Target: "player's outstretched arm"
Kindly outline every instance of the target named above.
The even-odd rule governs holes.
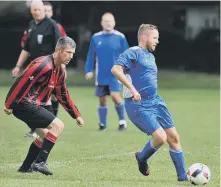
[[[43,60],[42,62],[37,63],[36,61],[32,61],[30,65],[25,69],[20,77],[16,79],[16,80],[10,89],[7,95],[5,103],[5,107],[8,109],[11,109],[11,105],[14,101],[14,100],[18,99],[19,103],[22,100],[32,87],[39,78],[41,77],[41,79],[44,78],[49,70],[47,67],[47,61],[43,61],[48,57],[46,55]]]
[[[57,85],[54,91],[54,93],[59,102],[63,107],[69,114],[72,118],[76,119],[76,122],[78,126],[80,126],[84,125],[84,121],[81,117],[80,113],[78,109],[74,103],[74,102],[71,98],[68,92],[68,90],[63,77],[62,79],[63,79],[61,84]]]
[[[15,67],[13,68],[12,73],[12,77],[15,78],[19,76],[19,74],[20,70],[24,63],[28,58],[29,54],[30,53],[24,50],[21,51],[21,52],[18,60]]]
[[[95,58],[95,54],[96,56],[95,51],[93,37],[92,38],[90,44],[88,53],[86,62],[85,67],[85,79],[88,80],[92,79],[93,77],[93,69]]]
[[[133,95],[133,99],[137,101],[141,100],[141,97],[137,90],[135,89],[131,82],[129,82],[125,74],[124,73],[124,67],[120,65],[114,65],[111,70],[112,73],[116,76],[119,81],[131,91]]]

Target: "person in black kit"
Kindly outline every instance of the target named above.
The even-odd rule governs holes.
[[[48,55],[53,53],[57,42],[58,40],[61,36],[61,34],[59,30],[55,21],[45,16],[44,5],[42,1],[32,1],[31,8],[31,13],[33,17],[33,19],[29,24],[27,31],[27,39],[25,42],[24,47],[21,52],[18,60],[15,67],[13,68],[12,73],[13,78],[17,78],[19,75],[22,67],[26,61],[30,62],[38,57]],[[30,131],[31,132],[26,133],[26,136],[31,137],[35,136],[34,132]]]

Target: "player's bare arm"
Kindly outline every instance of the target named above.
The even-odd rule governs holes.
[[[12,73],[13,78],[18,77],[20,70],[24,63],[28,58],[29,54],[30,53],[24,50],[22,50],[18,60],[15,67],[13,68]]]
[[[141,100],[141,96],[140,95],[136,89],[134,87],[128,80],[125,74],[124,73],[124,67],[120,65],[114,65],[111,70],[112,73],[117,77],[119,81],[127,87],[131,91],[133,95],[133,99],[136,101],[137,101]]]

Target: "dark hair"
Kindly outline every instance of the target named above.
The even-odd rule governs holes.
[[[76,44],[74,40],[72,38],[65,36],[67,37],[62,37],[58,39],[60,40],[58,40],[56,45],[56,49],[59,48],[66,48],[67,46],[68,45],[69,45],[74,48],[76,48]]]
[[[48,1],[44,1],[43,4],[48,6],[52,6],[51,7],[53,10],[53,5]]]

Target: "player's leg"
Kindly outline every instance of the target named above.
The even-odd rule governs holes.
[[[106,129],[107,125],[107,116],[108,112],[107,103],[107,95],[109,95],[109,93],[108,86],[96,86],[96,93],[95,93],[96,95],[99,99],[98,115],[99,119],[99,130],[103,131],[104,130]]]
[[[177,176],[179,181],[183,181],[187,180],[187,177],[185,168],[184,155],[181,147],[180,140],[179,136],[174,126],[174,123],[170,114],[163,99],[159,97],[158,112],[158,120],[161,125],[164,129],[167,135],[167,141],[170,147],[169,150],[170,156],[172,160],[176,170]]]
[[[38,171],[46,175],[52,175],[52,172],[48,170],[48,169],[46,166],[46,162],[51,151],[55,144],[57,139],[62,132],[64,127],[64,123],[60,120],[57,118],[55,118],[50,124],[48,127],[49,129],[43,140],[42,147],[37,157],[35,162],[32,166],[35,171]]]
[[[150,172],[148,168],[148,164],[147,163],[150,158],[154,155],[162,145],[166,142],[167,138],[165,131],[160,127],[151,134],[152,138],[148,141],[144,147],[141,152],[137,152],[135,155],[139,165],[139,169],[142,174],[146,176],[149,175]],[[145,132],[148,133],[149,135],[149,132]]]
[[[52,173],[47,168],[45,164],[48,156],[57,138],[62,131],[64,126],[63,122],[55,117],[53,113],[46,109],[40,106],[35,105],[31,103],[26,102],[22,102],[13,107],[13,114],[19,119],[25,122],[31,129],[42,128],[50,128],[45,137],[42,144],[42,147],[39,153],[35,163],[32,168],[35,170],[47,175],[51,175]],[[45,153],[42,153],[44,149]]]
[[[151,135],[152,137],[147,143],[143,149],[140,153],[138,157],[140,161],[146,161],[161,147],[167,140],[167,136],[164,130],[160,127],[158,129],[154,131]]]
[[[127,124],[125,119],[124,108],[124,103],[121,97],[119,92],[111,92],[111,94],[110,94],[114,103],[115,103],[115,108],[118,115],[119,124],[119,128],[117,128],[121,131],[125,130],[127,128]]]
[[[29,150],[28,151],[27,155],[21,166],[18,170],[18,172],[24,172],[22,173],[30,172],[33,170],[30,168],[32,163],[35,161],[42,147],[43,140],[45,135],[47,134],[48,130],[49,129],[45,129],[37,128],[36,130],[35,128],[35,132],[40,136],[36,136],[36,137],[30,146]]]
[[[167,138],[165,131],[162,128],[158,122],[156,118],[155,112],[155,108],[150,106],[145,105],[145,103],[130,101],[128,102],[126,98],[125,106],[128,116],[133,123],[135,125],[142,131],[148,135],[151,135],[152,137],[146,144],[142,150],[141,152],[137,152],[136,155],[137,163],[138,161],[139,170],[142,174],[146,176],[149,175],[149,171],[147,162],[154,153],[166,142]]]
[[[46,106],[44,106],[44,108],[51,112],[56,116],[57,116],[57,112],[58,106],[59,103],[54,95],[53,94],[50,100],[49,100]],[[25,137],[29,137],[36,138],[37,136],[36,132],[35,131],[31,129],[31,131],[27,132],[25,135]],[[53,100],[56,101],[53,106]],[[56,105],[57,102],[57,107]]]
[[[126,129],[127,128],[127,124],[125,119],[124,108],[124,103],[121,97],[120,92],[122,88],[122,84],[121,84],[117,82],[114,82],[109,85],[110,94],[114,103],[115,103],[115,108],[118,115],[119,123],[119,128],[117,128],[121,131]]]
[[[42,143],[44,138],[48,131],[48,129],[36,128],[35,130],[33,127],[32,131],[35,132],[36,136],[33,142],[30,146],[29,150],[25,159],[23,162],[22,166],[20,167],[18,171],[21,172],[27,172],[31,171],[31,169],[30,167],[34,160],[36,160],[37,157],[39,153],[42,146]],[[43,107],[50,112],[53,113],[53,110],[51,105],[47,105]],[[32,124],[28,124],[28,126],[32,126]],[[27,110],[30,108],[26,109]],[[30,118],[29,121],[31,120]],[[32,110],[31,108],[30,110]],[[28,120],[27,118],[26,120]]]
[[[168,139],[167,141],[170,147],[169,154],[170,152],[170,156],[174,164],[176,171],[178,179],[178,181],[186,181],[187,179],[186,169],[185,167],[184,154],[182,150],[179,136],[175,128],[170,128],[168,129],[164,129],[168,137]]]

